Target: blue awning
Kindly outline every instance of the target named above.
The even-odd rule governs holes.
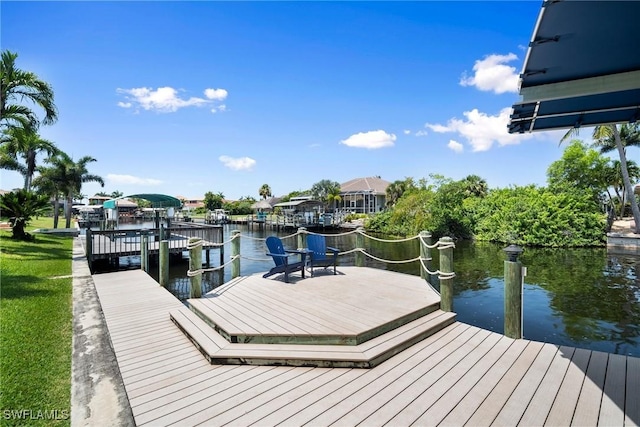
[[[640,51],[637,46],[640,39],[640,26],[637,21],[640,14],[640,1],[603,1],[547,0],[543,4],[529,46],[520,80],[520,101],[514,104],[509,126],[509,133],[518,133],[604,124],[632,122],[640,120]]]

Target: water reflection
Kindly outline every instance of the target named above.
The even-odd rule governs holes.
[[[638,278],[640,256],[608,255],[605,249],[545,249],[527,248],[520,259],[527,268],[524,290],[524,337],[529,339],[640,357],[640,287]],[[454,308],[460,321],[502,333],[504,316],[503,285],[504,246],[477,242],[458,242],[454,251]],[[269,230],[251,230],[235,225],[226,225],[224,232],[225,240],[229,239],[232,229],[241,229],[241,274],[245,275],[267,271],[273,263],[265,254],[264,237],[274,234],[284,237],[285,247],[297,247],[296,238],[285,238],[291,234]],[[391,260],[403,260],[415,258],[419,252],[419,240],[391,244],[365,238],[365,249],[375,257]],[[189,296],[188,261],[186,252],[182,261],[172,263],[170,291],[183,300]],[[419,263],[389,264],[365,257],[366,266],[416,275],[420,274]],[[230,267],[223,272],[208,272],[203,277],[203,294],[231,279]],[[355,248],[355,234],[338,234],[327,237],[327,244],[345,251]],[[339,258],[340,265],[355,265],[355,254],[349,254]],[[213,265],[219,265],[219,251],[212,251],[210,255]],[[437,250],[432,250],[434,270],[439,262]],[[227,262],[232,251],[228,243],[223,251]],[[440,286],[436,277],[430,280],[436,289]],[[132,257],[131,267],[140,262]],[[157,270],[150,273],[157,279]]]

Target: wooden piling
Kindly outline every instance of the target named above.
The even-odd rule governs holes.
[[[148,245],[149,237],[147,233],[145,232],[146,233],[142,233],[140,237],[141,241],[141,268],[143,271],[148,272],[149,270],[149,264]]]
[[[202,241],[202,239],[195,237],[189,238],[189,270],[193,272],[202,269],[202,246],[196,244]],[[200,271],[198,274],[190,275],[190,298],[201,298],[202,280],[202,274]]]
[[[303,249],[307,247],[307,242],[306,244],[307,237],[306,233],[307,229],[304,227],[300,227],[298,228],[297,241],[297,248],[299,249]]]
[[[159,280],[161,286],[166,287],[169,283],[169,242],[166,240],[161,240],[159,248]]]
[[[242,233],[238,230],[234,230],[231,232],[232,236],[231,242],[232,250],[231,256],[233,260],[232,263],[232,279],[240,276],[240,233]]]
[[[355,234],[356,238],[355,246],[358,249],[364,250],[364,234],[363,236],[364,231],[363,227],[358,227]],[[365,255],[360,251],[355,251],[355,265],[358,267],[365,267],[365,258],[364,260]]]
[[[504,335],[511,338],[518,339],[522,338],[522,265],[519,261],[515,261],[504,260]]]
[[[442,237],[439,241],[443,248],[439,247],[440,253],[439,271],[445,275],[440,277],[440,291],[441,301],[440,305],[442,310],[446,312],[453,312],[453,277],[447,277],[449,273],[453,273],[453,241],[451,237]]]
[[[93,264],[93,243],[92,230],[88,227],[87,226],[86,233],[86,246],[85,244],[86,251],[86,255],[88,262],[89,268],[91,273],[93,273],[92,262]]]

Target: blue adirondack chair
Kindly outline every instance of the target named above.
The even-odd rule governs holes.
[[[313,278],[313,269],[316,267],[322,267],[327,268],[333,266],[334,274],[337,274],[336,269],[339,250],[335,248],[326,246],[325,238],[323,235],[313,234],[309,234],[307,237],[308,255],[310,255],[309,267],[311,271],[311,275]]]
[[[284,273],[284,279],[285,283],[289,283],[289,273],[301,270],[302,278],[305,278],[306,251],[288,250],[284,249],[281,239],[275,236],[271,236],[266,239],[266,243],[268,250],[267,254],[273,258],[275,265],[271,270],[263,275],[263,279],[275,274]],[[289,258],[296,255],[300,257],[299,261],[290,262]]]

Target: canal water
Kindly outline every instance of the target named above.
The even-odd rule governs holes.
[[[523,295],[523,338],[557,344],[640,357],[640,256],[607,254],[606,249],[550,249],[526,248],[519,259],[527,269]],[[500,333],[503,333],[504,305],[504,245],[466,241],[457,243],[454,252],[454,310],[459,321]],[[271,234],[280,236],[287,247],[296,248],[296,238],[286,238],[292,233],[269,230],[252,230],[240,225],[224,225],[224,240],[229,241],[233,229],[241,230],[241,275],[268,271],[273,265],[273,261],[265,255],[264,239]],[[404,260],[416,258],[419,253],[419,240],[397,243],[387,243],[367,238],[364,245],[368,253],[385,260]],[[189,296],[188,255],[185,251],[182,262],[172,262],[169,290],[181,300]],[[406,264],[385,263],[366,257],[366,266],[416,275],[420,274],[418,261]],[[225,271],[208,272],[203,275],[203,293],[208,291],[231,279],[231,268],[227,267]],[[327,236],[327,244],[345,251],[355,248],[355,233]],[[139,268],[139,257],[120,259],[120,267]],[[354,265],[355,255],[350,254],[339,257],[339,265]],[[211,250],[212,267],[219,265],[219,250]],[[224,252],[225,263],[230,260],[231,246],[227,242]],[[437,250],[433,250],[433,270],[437,268],[439,262]],[[158,280],[157,264],[149,273]],[[439,285],[436,277],[431,282],[437,290]]]

